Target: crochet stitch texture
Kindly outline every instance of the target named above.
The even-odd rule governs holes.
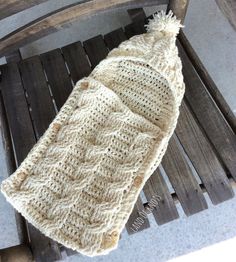
[[[179,108],[184,92],[184,87],[181,63],[175,43],[177,34],[181,26],[179,21],[170,12],[167,16],[162,12],[155,15],[147,26],[148,33],[132,37],[123,43],[108,54],[107,58],[98,65],[89,76],[78,81],[68,99],[47,130],[15,172],[1,184],[1,190],[9,202],[31,223],[43,233],[66,246],[89,256],[105,254],[117,247],[120,234],[127,221],[139,194],[147,180],[160,163],[175,127],[179,113]]]

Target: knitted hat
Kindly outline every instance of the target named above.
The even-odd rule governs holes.
[[[105,60],[101,61],[89,76],[78,81],[68,99],[47,130],[30,152],[15,173],[3,182],[1,186],[2,192],[10,203],[32,224],[47,236],[61,243],[66,246],[89,256],[105,254],[117,247],[120,234],[126,223],[131,213],[139,194],[147,180],[160,163],[168,144],[169,139],[175,128],[184,91],[184,85],[181,70],[181,63],[175,43],[176,36],[181,26],[179,21],[170,13],[166,15],[162,12],[155,15],[147,26],[147,33],[133,37],[123,43],[117,48],[110,52]]]

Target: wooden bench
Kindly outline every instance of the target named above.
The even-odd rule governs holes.
[[[183,72],[186,85],[186,90],[177,127],[174,135],[170,141],[167,152],[160,166],[147,182],[138,200],[126,226],[128,233],[132,234],[149,227],[149,220],[142,217],[140,211],[152,212],[158,225],[167,223],[180,217],[175,204],[180,203],[186,215],[189,216],[207,209],[206,194],[210,198],[213,204],[218,204],[234,197],[233,189],[236,179],[236,124],[235,117],[183,33],[180,32],[177,42],[183,65]],[[29,151],[46,129],[68,97],[75,83],[83,77],[88,75],[91,71],[108,53],[112,49],[116,47],[123,41],[135,35],[145,33],[144,24],[148,21],[142,9],[128,10],[133,22],[123,28],[119,28],[103,36],[99,35],[83,42],[77,42],[49,52],[22,60],[18,52],[12,52],[23,45],[58,29],[60,24],[65,24],[80,16],[86,15],[114,7],[114,1],[105,1],[89,1],[84,4],[77,4],[58,11],[18,30],[2,39],[0,46],[0,54],[5,55],[8,63],[0,67],[1,74],[0,89],[0,108],[4,139],[7,144],[6,151],[12,171],[23,161]],[[74,252],[44,236],[29,223],[21,223],[23,237],[22,244],[30,246],[34,257],[38,261],[54,261],[62,258],[62,254],[72,255]],[[10,0],[16,4],[14,8],[7,4],[0,5],[0,18],[10,15],[43,1],[24,1]],[[189,1],[177,0],[169,3],[168,8],[173,10],[177,16],[183,20]],[[123,7],[125,3],[130,8],[132,3],[136,8],[147,4],[166,3],[168,1],[116,1],[115,7]],[[157,202],[152,200],[158,198]]]

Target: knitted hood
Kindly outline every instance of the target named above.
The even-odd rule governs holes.
[[[132,37],[110,52],[105,60],[101,61],[89,76],[78,81],[68,99],[47,130],[15,172],[1,184],[1,190],[7,199],[24,217],[44,234],[68,247],[90,256],[105,254],[117,247],[120,234],[124,227],[131,213],[139,194],[148,178],[158,166],[165,152],[170,138],[175,128],[179,112],[179,108],[184,92],[184,85],[181,70],[181,63],[175,43],[177,34],[181,26],[179,21],[170,13],[166,15],[162,12],[155,15],[147,26],[147,33]]]
[[[162,10],[153,16],[153,19],[149,19],[149,23],[144,26],[148,29],[146,34],[136,35],[120,44],[119,47],[114,49],[110,52],[105,60],[101,61],[91,74],[92,77],[98,80],[114,91],[131,110],[142,115],[155,124],[162,127],[166,126],[171,126],[169,122],[172,117],[173,121],[177,120],[178,109],[183,97],[185,86],[183,82],[182,67],[181,61],[178,55],[178,50],[176,46],[176,37],[181,27],[183,27],[170,10],[167,16]],[[172,100],[167,104],[167,100]],[[158,99],[159,103],[155,103]]]

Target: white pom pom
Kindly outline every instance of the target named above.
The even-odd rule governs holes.
[[[152,16],[154,17],[147,22],[150,22],[146,25],[145,26],[147,30],[147,32],[153,33],[157,32],[161,32],[165,34],[170,34],[176,36],[181,28],[184,27],[178,19],[174,16],[172,11],[170,10],[168,14],[164,14],[166,13],[163,11],[157,13]]]

